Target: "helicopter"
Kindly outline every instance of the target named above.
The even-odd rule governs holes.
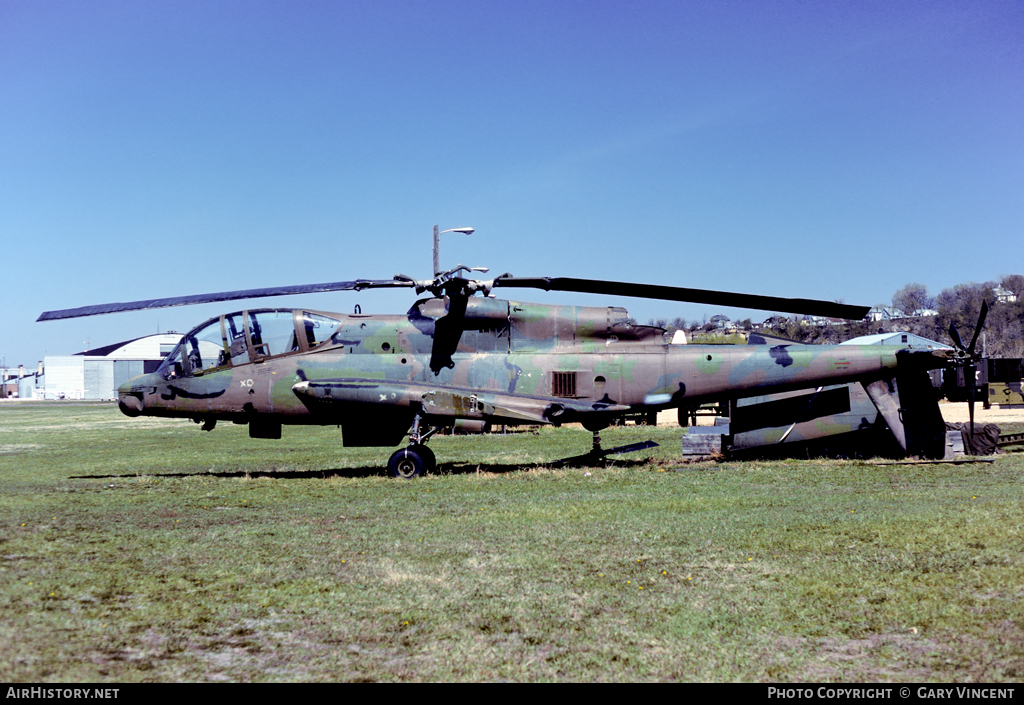
[[[400,315],[346,314],[316,309],[249,308],[214,317],[189,330],[156,371],[125,382],[118,390],[118,406],[125,415],[189,418],[210,432],[220,420],[247,425],[251,439],[280,439],[285,425],[338,425],[344,447],[402,447],[391,455],[386,466],[392,477],[413,478],[438,467],[427,441],[442,428],[483,433],[493,425],[557,425],[577,422],[594,434],[590,458],[603,458],[599,431],[627,416],[830,385],[861,384],[906,455],[940,459],[945,451],[945,428],[927,371],[951,365],[968,369],[977,358],[974,349],[982,319],[968,348],[953,331],[955,348],[924,351],[895,346],[766,345],[762,346],[673,344],[660,327],[635,324],[625,308],[530,303],[496,298],[495,289],[530,289],[668,300],[859,320],[870,308],[812,299],[794,299],[650,284],[561,277],[477,277],[489,270],[462,265],[440,272],[436,225],[433,277],[421,281],[402,274],[383,280],[365,279],[153,299],[43,312],[38,321],[192,304],[324,292],[410,288],[423,297]]]

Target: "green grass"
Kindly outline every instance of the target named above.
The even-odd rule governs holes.
[[[542,464],[589,450],[590,433],[570,428],[501,435],[433,438],[440,472],[413,482],[386,479],[381,472],[391,449],[344,449],[337,428],[286,428],[282,441],[248,440],[245,427],[222,425],[209,434],[187,421],[126,419],[111,404],[16,404],[0,405],[0,611],[0,668],[9,682],[204,681],[674,680],[693,681],[1016,681],[1024,677],[1024,524],[1021,513],[1024,452],[1011,452],[991,464],[905,466],[836,461],[727,462],[686,465],[679,460],[679,429],[618,428],[601,434],[606,447],[652,438],[663,446],[608,468],[550,469]]]

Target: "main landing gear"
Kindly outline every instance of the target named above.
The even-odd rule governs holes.
[[[422,423],[422,414],[416,414],[409,436],[411,444],[406,448],[396,451],[390,458],[388,464],[388,472],[391,477],[407,479],[411,479],[436,469],[437,464],[435,455],[431,449],[425,445],[425,441],[438,429],[431,429],[425,433],[421,433]]]
[[[413,444],[406,448],[396,451],[389,460],[388,465],[389,475],[396,478],[411,479],[419,476],[436,468],[436,459],[432,450],[424,444]]]

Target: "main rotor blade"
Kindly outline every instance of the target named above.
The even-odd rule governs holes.
[[[723,306],[857,320],[864,319],[870,307],[801,298],[796,299],[657,285],[560,277],[525,278],[509,276],[494,279],[494,287],[536,288],[546,290],[589,293],[707,304]]]
[[[433,341],[429,365],[436,377],[441,369],[454,367],[452,356],[456,351],[464,329],[466,312],[468,303],[468,295],[464,294],[449,295],[448,313],[436,321],[434,329]]]
[[[415,286],[411,281],[393,280],[360,280],[242,290],[145,300],[121,303],[111,303],[45,312],[38,317],[37,322],[98,315],[112,313],[243,299],[249,299],[287,295],[363,289],[370,288],[408,287]]]

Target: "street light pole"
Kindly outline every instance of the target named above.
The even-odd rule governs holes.
[[[438,277],[441,273],[439,261],[439,235],[451,232],[458,232],[468,235],[473,233],[476,229],[467,227],[449,229],[443,231],[439,231],[439,226],[435,225],[433,228],[433,277]]]

